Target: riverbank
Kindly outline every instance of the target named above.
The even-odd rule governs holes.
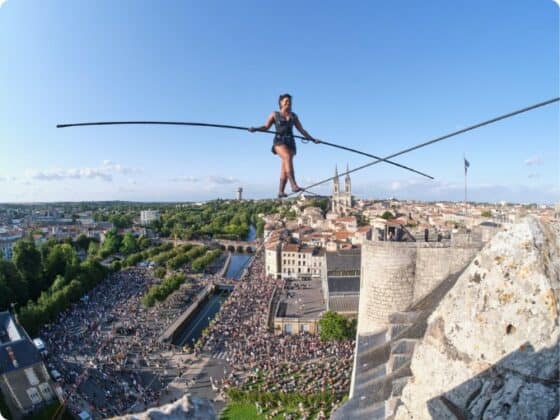
[[[159,343],[169,343],[174,341],[175,337],[178,332],[182,330],[199,308],[200,304],[206,300],[209,295],[214,292],[215,286],[213,285],[208,285],[200,292],[195,296],[191,305],[176,319],[158,339]]]

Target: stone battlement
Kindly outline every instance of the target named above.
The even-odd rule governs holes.
[[[481,248],[481,243],[463,241],[459,244],[448,242],[402,242],[380,241],[366,241],[362,246],[362,256],[360,297],[358,327],[358,334],[380,330],[387,325],[389,314],[405,310],[411,305],[426,295],[447,278],[462,271]]]

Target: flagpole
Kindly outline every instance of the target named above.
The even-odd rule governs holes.
[[[465,174],[464,175],[465,179],[464,192],[464,204],[465,222],[465,228],[467,224],[467,164],[466,157],[464,154],[464,170]]]

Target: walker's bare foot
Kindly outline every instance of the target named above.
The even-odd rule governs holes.
[[[279,192],[278,194],[278,198],[286,198],[287,196],[287,194],[283,192]]]
[[[303,192],[304,190],[304,189],[298,186],[294,188],[291,190],[295,193],[299,192]]]

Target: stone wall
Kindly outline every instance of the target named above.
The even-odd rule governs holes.
[[[415,243],[374,241],[366,241],[362,246],[360,296],[358,320],[358,333],[369,332],[382,328],[386,323],[389,314],[396,311],[403,311],[413,302],[416,259],[417,248]]]
[[[556,419],[560,410],[560,314],[560,226],[544,224],[534,217],[529,217],[505,231],[498,233],[472,261],[429,317],[425,336],[415,349],[411,364],[413,379],[404,387],[395,418],[399,420],[445,418],[492,419]]]
[[[358,320],[358,334],[367,333],[379,330],[386,325],[390,313],[406,310],[411,304],[426,295],[449,276],[457,273],[464,269],[479,249],[479,245],[462,246],[454,246],[448,243],[371,241],[367,241],[362,245],[360,298]]]
[[[478,247],[456,247],[440,244],[432,244],[420,243],[417,251],[416,268],[416,276],[414,286],[414,302],[425,296],[430,292],[443,280],[450,276],[458,273],[463,270],[474,257],[479,249]]]

